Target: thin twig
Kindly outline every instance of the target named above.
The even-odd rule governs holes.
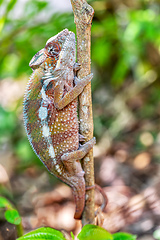
[[[77,62],[81,64],[81,68],[78,73],[78,77],[81,78],[91,73],[90,66],[90,55],[91,33],[91,25],[94,12],[93,8],[84,0],[71,0],[71,2],[74,14],[74,18],[76,26],[77,38]],[[80,133],[84,136],[87,141],[93,137],[93,122],[92,111],[91,88],[91,84],[88,84],[85,88],[83,92],[79,97],[79,111],[80,129]],[[95,207],[94,202],[94,188],[93,188],[88,191],[87,190],[85,208],[82,217],[82,222],[83,226],[87,224],[94,224],[95,222],[94,217],[95,219],[94,210]],[[85,177],[86,187],[90,186],[94,186],[94,170],[93,155],[93,151],[91,150],[82,161],[82,166],[85,172]]]

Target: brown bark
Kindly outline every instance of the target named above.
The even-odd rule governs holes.
[[[84,0],[71,0],[71,2],[74,14],[74,18],[76,26],[77,40],[77,62],[81,64],[81,68],[78,73],[78,77],[81,78],[91,73],[90,51],[91,43],[91,25],[94,12],[93,8]],[[87,139],[84,141],[87,141],[93,137],[93,124],[92,109],[91,88],[91,84],[88,84],[82,93],[79,97],[79,111],[80,129],[80,133]],[[87,224],[95,224],[95,215],[94,211],[95,207],[94,202],[94,188],[91,189],[86,191],[86,201],[84,211],[82,217],[82,222],[83,226]],[[93,153],[92,149],[85,157],[82,161],[82,166],[85,172],[85,177],[86,187],[94,186],[94,170]]]

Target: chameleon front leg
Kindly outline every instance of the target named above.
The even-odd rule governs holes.
[[[76,85],[69,91],[63,96],[64,92],[64,84],[60,83],[55,86],[54,93],[54,103],[55,107],[59,109],[63,109],[66,106],[76,98],[77,98],[79,94],[83,91],[84,87],[90,82],[93,76],[93,74],[90,74],[85,77],[81,79],[78,79],[76,76],[75,79]]]

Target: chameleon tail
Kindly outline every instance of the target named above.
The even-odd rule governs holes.
[[[74,184],[74,186],[72,185],[73,190],[73,194],[75,199],[76,208],[74,218],[77,219],[81,219],[82,213],[84,208],[85,202],[85,182],[84,178],[77,178],[77,180]]]

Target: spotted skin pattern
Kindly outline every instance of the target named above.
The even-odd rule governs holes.
[[[89,75],[80,80],[75,75],[76,70],[79,69],[79,65],[75,63],[75,35],[66,29],[61,32],[47,41],[45,48],[41,50],[34,56],[30,62],[30,66],[33,70],[33,71],[26,90],[24,100],[24,123],[28,138],[32,147],[37,155],[51,173],[67,184],[72,188],[76,204],[75,219],[80,219],[83,211],[85,200],[85,187],[84,174],[79,160],[83,158],[95,144],[95,137],[80,147],[79,140],[79,130],[77,114],[77,96],[82,92],[84,87],[92,80],[92,74]]]

